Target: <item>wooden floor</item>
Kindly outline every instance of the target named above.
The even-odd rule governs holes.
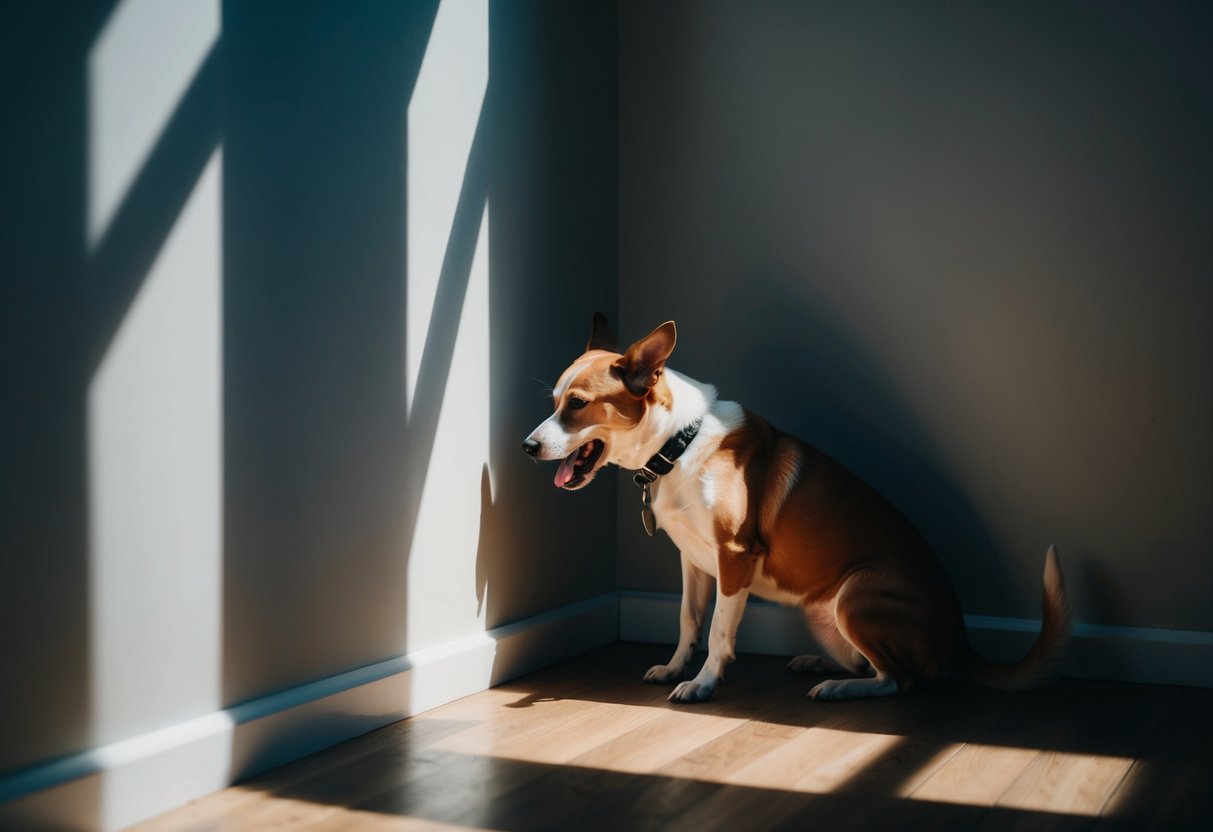
[[[377,731],[180,808],[140,826],[138,830],[396,830],[433,829],[553,830],[988,829],[1207,829],[1213,814],[1213,690],[1074,681],[1034,694],[1006,694],[965,687],[894,699],[822,704],[802,698],[815,677],[790,675],[778,659],[742,655],[710,703],[675,707],[664,702],[668,688],[648,686],[638,680],[649,666],[667,658],[668,647],[617,644]]]

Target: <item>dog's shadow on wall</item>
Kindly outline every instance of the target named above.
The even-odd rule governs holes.
[[[830,305],[814,295],[809,282],[787,274],[756,272],[734,282],[735,289],[715,309],[721,321],[687,322],[723,334],[730,330],[724,316],[746,320],[745,331],[763,331],[762,339],[724,342],[706,372],[687,366],[690,373],[718,385],[722,399],[735,398],[782,429],[807,440],[857,473],[907,515],[936,551],[958,588],[966,613],[1016,610],[1016,592],[996,541],[949,464],[942,438],[935,435],[907,397],[898,378],[862,334],[829,313]],[[683,362],[697,363],[692,353]]]

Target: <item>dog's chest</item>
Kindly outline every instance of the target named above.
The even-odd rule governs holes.
[[[659,527],[665,530],[683,555],[689,558],[696,566],[714,576],[717,574],[717,547],[712,510],[714,484],[710,476],[696,471],[675,471],[661,480],[654,496],[653,507]]]
[[[718,545],[712,511],[716,485],[708,474],[697,478],[684,477],[678,480],[671,477],[664,478],[653,504],[659,527],[665,530],[683,555],[703,571],[718,578]],[[756,596],[783,604],[795,605],[801,603],[801,594],[783,588],[770,578],[761,566],[753,574],[748,588]]]

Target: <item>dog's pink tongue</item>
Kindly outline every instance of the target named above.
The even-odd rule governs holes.
[[[574,465],[579,454],[575,451],[571,454],[562,460],[559,466],[554,479],[554,483],[556,487],[561,488],[574,478]]]

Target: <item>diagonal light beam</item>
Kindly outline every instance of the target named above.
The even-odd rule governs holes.
[[[89,141],[87,245],[91,251],[102,238],[135,177],[159,141],[158,137],[176,110],[181,94],[206,58],[221,29],[219,0],[175,0],[170,4],[155,0],[123,0],[113,11],[88,54]]]
[[[95,374],[133,300],[221,140],[221,39],[211,47],[141,170],[134,179],[87,264],[84,303],[97,327],[86,352],[92,359],[89,375]]]
[[[488,84],[488,0],[444,0],[438,8],[429,41],[408,106],[407,153],[407,257],[405,373],[406,412],[410,413],[416,401],[425,346],[433,330],[431,324],[437,301],[436,294],[450,249],[449,238],[462,232],[458,215],[475,138],[481,118]]]

